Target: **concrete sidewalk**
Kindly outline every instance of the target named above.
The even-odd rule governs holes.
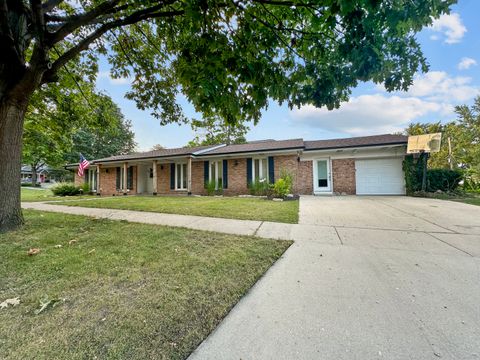
[[[287,240],[312,240],[320,238],[325,239],[326,243],[336,244],[340,244],[339,237],[323,236],[325,233],[330,235],[335,234],[334,229],[328,226],[316,225],[308,225],[290,224],[260,221],[228,219],[185,215],[171,214],[126,210],[91,208],[61,205],[47,202],[32,202],[30,203],[22,203],[22,208],[52,212],[57,212],[75,215],[80,215],[115,220],[123,220],[133,222],[158,225],[175,226],[193,229],[240,235],[251,235],[268,238]]]

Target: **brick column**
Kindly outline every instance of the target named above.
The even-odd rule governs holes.
[[[157,173],[157,160],[153,160],[153,180],[152,178],[153,184],[153,195],[157,195],[158,190]]]

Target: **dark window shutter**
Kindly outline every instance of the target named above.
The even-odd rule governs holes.
[[[133,190],[133,167],[129,167],[127,171],[127,188],[131,190]]]
[[[84,175],[84,179],[86,183],[89,183],[89,169],[86,169]]]
[[[174,190],[175,188],[175,163],[171,163],[170,166],[170,189]]]
[[[209,179],[209,161],[204,161],[204,186],[206,189]]]
[[[249,186],[252,182],[252,158],[247,158],[247,186]]]
[[[122,168],[118,167],[116,169],[116,188],[117,190],[120,189],[121,181],[121,169]]]
[[[226,189],[228,188],[228,160],[223,160],[223,188]]]
[[[273,156],[269,156],[268,159],[268,171],[269,181],[272,185],[275,181],[274,174],[274,158]]]

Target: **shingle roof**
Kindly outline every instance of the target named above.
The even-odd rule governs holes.
[[[100,159],[95,159],[94,162],[106,162],[121,161],[139,159],[143,159],[165,157],[169,157],[180,156],[185,155],[185,156],[194,154],[196,152],[210,148],[213,148],[214,146],[209,145],[207,146],[188,147],[165,149],[161,149],[152,151],[135,153],[127,155],[118,155]]]
[[[201,155],[219,155],[224,154],[245,153],[256,152],[281,150],[292,149],[303,149],[304,145],[303,139],[292,139],[288,140],[277,140],[255,141],[242,144],[229,145],[208,151]]]
[[[181,156],[197,155],[197,157],[216,155],[224,155],[285,150],[303,150],[307,151],[358,147],[402,144],[406,144],[408,140],[408,136],[399,135],[386,134],[379,135],[326,140],[306,141],[302,139],[276,140],[266,140],[254,141],[243,144],[227,145],[214,145],[191,147],[187,147],[168,149],[163,149],[126,155],[120,155],[99,159],[95,159],[93,163],[111,162],[120,161],[136,160],[154,158],[165,158]]]
[[[408,136],[388,134],[379,135],[359,137],[325,140],[305,141],[305,151],[318,150],[328,149],[347,148],[355,147],[374,146],[388,145],[399,144],[407,144],[408,140]]]

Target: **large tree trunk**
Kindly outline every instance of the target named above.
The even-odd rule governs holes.
[[[24,94],[24,99],[20,101],[5,100],[0,102],[0,232],[12,230],[23,224],[23,218],[21,210],[20,197],[21,165],[22,142],[24,118],[29,98],[28,94]]]
[[[37,183],[37,164],[35,163],[33,164],[31,164],[31,168],[32,182],[32,186],[35,187]]]

